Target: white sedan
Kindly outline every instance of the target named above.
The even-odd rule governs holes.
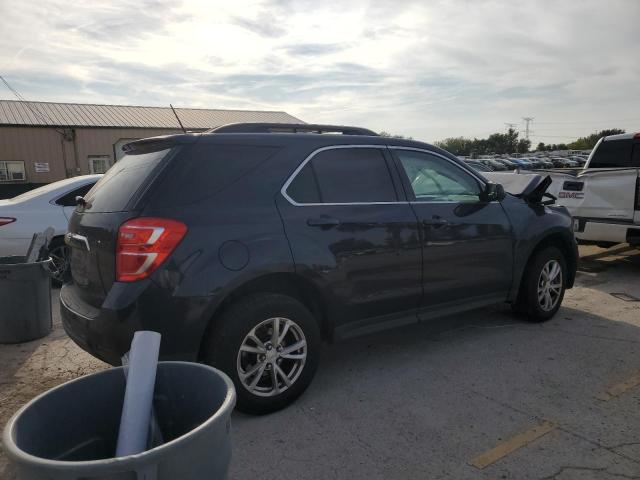
[[[64,235],[67,230],[69,219],[75,208],[77,196],[84,196],[102,175],[86,175],[71,178],[49,184],[35,189],[10,199],[0,201],[0,257],[11,256],[25,256],[33,237],[34,233],[42,232],[48,227],[52,227],[54,231],[54,236],[49,246],[52,263],[51,272],[53,279],[59,282],[63,282],[68,274],[68,248],[64,242]]]

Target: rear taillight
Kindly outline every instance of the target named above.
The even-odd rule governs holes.
[[[121,225],[119,229],[116,250],[116,281],[131,282],[146,278],[162,264],[164,260],[168,257],[183,238],[187,231],[187,227],[179,221],[161,218],[147,217],[142,217],[129,220]]]
[[[3,226],[12,223],[16,221],[16,219],[11,217],[0,217],[0,226]]]

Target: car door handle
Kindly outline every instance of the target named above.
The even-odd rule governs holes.
[[[425,219],[422,221],[423,225],[428,226],[435,228],[438,228],[446,225],[450,225],[450,222],[448,220],[437,215],[433,215],[430,219]]]
[[[307,219],[307,225],[312,226],[316,226],[324,228],[330,228],[338,226],[341,224],[340,220],[329,216],[323,215],[319,217],[311,218]]]

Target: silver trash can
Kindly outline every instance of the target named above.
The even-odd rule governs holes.
[[[51,282],[49,274],[49,265],[52,259],[30,263],[25,263],[26,257],[22,256],[0,257],[0,343],[19,343],[37,339],[46,336],[52,330],[51,301]]]
[[[3,440],[4,448],[10,460],[17,465],[21,480],[178,480],[222,479],[226,478],[231,456],[230,417],[235,404],[235,391],[231,380],[217,369],[201,364],[185,362],[159,362],[154,393],[154,408],[164,443],[139,454],[114,458],[126,381],[121,367],[106,370],[65,383],[39,396],[20,409],[10,420],[5,428]]]

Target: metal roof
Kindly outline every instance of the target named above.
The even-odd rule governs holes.
[[[0,125],[27,126],[128,128],[180,128],[170,107],[158,107],[82,104],[42,102],[25,102],[10,100],[0,100]],[[175,108],[185,128],[189,130],[208,129],[231,123],[250,122],[293,123],[305,123],[299,119],[281,111],[265,111]]]

